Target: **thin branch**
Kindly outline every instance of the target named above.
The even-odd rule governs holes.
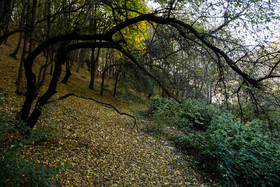
[[[189,25],[183,22],[173,19],[175,20],[170,21],[170,25],[174,26],[183,37],[185,36],[185,33],[182,27],[187,29],[194,34],[196,38],[197,38],[205,45],[213,51],[223,57],[226,62],[230,67],[230,68],[245,79],[252,85],[257,88],[261,88],[261,87],[257,81],[242,71],[226,53],[220,49],[204,39],[196,30]]]
[[[45,17],[40,20],[39,20],[35,22],[36,25],[46,21],[49,19],[53,19],[51,20],[54,21],[58,15],[63,15],[71,13],[74,13],[81,9],[83,7],[81,7],[71,10],[67,11],[61,10],[51,15]],[[70,5],[63,8],[65,8],[65,9],[70,7]]]
[[[83,23],[79,26],[78,30],[81,30],[86,24],[87,23],[91,12],[97,3],[104,1],[102,0],[96,0],[93,2],[92,3],[88,11],[87,12],[86,16]]]
[[[275,63],[275,64],[271,69],[269,74],[268,75],[258,79],[257,82],[260,82],[266,79],[273,78],[280,78],[280,75],[272,75],[272,74],[275,69],[276,67],[277,69],[277,67],[280,63],[280,59],[279,61]]]
[[[134,126],[136,127],[138,133],[139,131],[137,123],[136,117],[130,114],[124,113],[125,112],[120,112],[116,107],[108,103],[103,102],[90,97],[88,97],[80,95],[73,93],[69,93],[63,96],[59,97],[47,102],[46,104],[49,104],[60,100],[65,99],[71,96],[73,96],[84,99],[93,101],[106,106],[115,110],[118,114],[127,116],[133,118],[134,122]]]

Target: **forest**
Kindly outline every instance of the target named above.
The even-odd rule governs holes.
[[[0,162],[0,186],[216,186],[280,186],[280,179],[280,4],[279,0],[104,0],[0,0]]]

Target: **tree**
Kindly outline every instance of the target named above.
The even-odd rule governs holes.
[[[256,75],[249,72],[247,68],[240,62],[248,56],[248,51],[253,48],[246,47],[242,40],[232,33],[232,28],[239,29],[241,20],[246,22],[245,26],[248,30],[242,31],[243,27],[239,31],[245,33],[250,31],[248,27],[254,25],[259,25],[262,21],[267,22],[277,17],[275,11],[270,7],[275,6],[275,2],[265,3],[259,1],[253,2],[246,1],[241,3],[240,1],[228,2],[218,1],[214,3],[210,3],[206,1],[193,2],[175,1],[168,3],[161,1],[162,5],[166,7],[160,11],[156,11],[151,13],[145,13],[137,11],[133,6],[127,6],[137,1],[118,1],[113,3],[106,1],[95,1],[87,3],[87,1],[78,3],[80,9],[72,15],[80,20],[74,21],[69,31],[67,30],[59,35],[47,38],[32,51],[28,55],[24,60],[25,75],[27,79],[27,89],[25,102],[18,116],[25,121],[32,129],[41,115],[41,108],[48,103],[51,98],[56,92],[56,88],[66,56],[72,51],[83,48],[95,49],[106,48],[115,49],[125,56],[138,67],[137,68],[152,78],[158,86],[162,87],[167,96],[175,98],[186,89],[180,90],[180,86],[167,86],[151,67],[157,65],[162,69],[161,76],[165,73],[167,80],[175,83],[184,82],[184,76],[193,68],[190,67],[193,63],[196,72],[189,81],[189,85],[193,86],[197,95],[205,88],[212,89],[214,83],[198,78],[208,76],[216,76],[216,73],[210,72],[215,69],[222,74],[219,75],[226,88],[228,87],[229,82],[225,82],[226,78],[234,76],[239,80],[242,80],[242,84],[258,89],[262,88],[262,82],[271,79],[280,77],[276,70],[279,66],[278,62],[265,73]],[[170,36],[167,38],[157,36],[160,40],[165,41],[165,45],[157,44],[163,49],[163,53],[155,54],[158,55],[168,56],[164,59],[159,59],[157,64],[154,63],[148,66],[140,59],[143,54],[138,51],[142,51],[141,46],[134,49],[130,45],[135,39],[139,39],[139,36],[132,37],[124,31],[128,28],[137,32],[142,33],[138,26],[143,23],[148,24],[150,29],[158,26],[162,26],[162,30]],[[38,90],[35,85],[37,81],[36,76],[32,69],[33,61],[42,51],[54,45],[59,45],[56,52],[55,67],[51,82],[47,91],[38,98]],[[109,10],[113,20],[102,33],[95,33],[89,32],[86,28],[91,13],[93,9],[97,4],[101,12]],[[269,13],[258,17],[254,10],[256,7],[262,10],[267,10]],[[31,106],[37,97],[36,107],[31,112]],[[153,41],[153,34],[148,34],[147,41]],[[179,41],[174,43],[173,48],[169,43],[174,40]],[[190,17],[180,16],[183,11]],[[207,71],[203,71],[205,67],[214,67]],[[86,15],[81,7],[87,7]],[[227,70],[227,76],[224,76],[223,69]],[[84,16],[82,21],[76,14]],[[220,21],[213,22],[213,17]],[[260,40],[260,44],[263,44],[264,40]],[[193,58],[197,55],[201,56],[198,58]],[[210,92],[208,98],[212,97]],[[254,61],[247,62],[254,64]],[[240,84],[235,81],[235,85]],[[224,90],[228,94],[228,89]],[[142,43],[141,39],[138,43]]]
[[[12,0],[3,0],[1,1],[0,2],[0,15],[1,19],[0,24],[0,30],[4,31],[3,35],[7,35],[9,33],[11,18],[13,10],[14,5],[14,1]],[[3,41],[7,42],[6,41],[6,38],[5,40],[1,40],[0,41],[0,45],[1,45]]]

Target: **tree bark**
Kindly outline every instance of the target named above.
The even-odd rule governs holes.
[[[16,56],[18,52],[19,51],[23,36],[23,32],[21,30],[19,37],[17,46],[14,51],[14,52],[9,55],[10,56],[16,59],[18,58]]]
[[[117,86],[120,73],[120,70],[119,70],[116,75],[116,76],[115,80],[116,78],[115,82],[114,87],[113,97],[115,97],[117,92]]]
[[[63,84],[67,84],[68,81],[71,75],[70,64],[70,60],[69,58],[66,62],[66,73],[62,81]]]
[[[28,37],[28,33],[26,30],[24,33],[24,36],[25,34],[23,48],[21,58],[20,64],[18,72],[18,76],[15,83],[16,85],[16,93],[19,95],[21,95],[23,92],[21,88],[22,81],[23,75],[24,60],[26,53],[27,43]]]
[[[51,82],[45,94],[39,97],[34,109],[29,117],[31,109],[32,104],[37,97],[38,93],[36,86],[36,77],[32,70],[32,66],[34,60],[38,54],[36,50],[35,50],[30,54],[28,56],[24,61],[25,73],[27,80],[27,91],[25,95],[26,98],[21,110],[17,115],[17,119],[24,120],[30,128],[34,128],[34,127],[40,116],[42,108],[48,101],[56,92],[56,88],[61,74],[62,65],[67,59],[65,58],[69,52],[69,51],[74,50],[80,48],[94,48],[98,47],[99,48],[104,47],[108,48],[110,45],[104,42],[102,43],[90,43],[74,44],[67,47],[65,46],[69,44],[69,41],[65,41],[60,46],[56,55],[55,66],[54,71]]]
[[[30,34],[29,38],[30,42],[29,40],[29,52],[32,52],[35,46],[34,35],[35,37],[34,29],[35,31],[35,26],[36,14],[37,4],[37,0],[33,0],[31,12],[31,16],[29,26],[29,36]]]
[[[100,95],[102,96],[103,95],[104,85],[106,72],[111,68],[115,66],[118,66],[120,64],[115,64],[111,65],[105,68],[103,72],[102,73],[102,79],[101,86]]]
[[[89,89],[93,90],[94,89],[95,73],[98,66],[98,60],[100,52],[100,48],[99,47],[96,54],[96,58],[94,54],[95,50],[96,49],[92,49],[91,62],[91,77],[89,87]]]
[[[32,129],[33,129],[38,120],[41,115],[42,111],[42,108],[48,101],[56,92],[57,83],[58,83],[60,75],[61,75],[62,65],[64,60],[63,59],[63,55],[59,55],[56,60],[55,65],[54,74],[53,74],[51,82],[48,89],[44,95],[40,97],[39,97],[34,109],[31,114],[29,118],[26,121],[28,126]],[[34,101],[33,99],[32,103]]]
[[[2,0],[4,1],[0,1],[0,30],[4,31],[3,32],[3,36],[7,36],[8,37],[1,38],[0,41],[0,45],[4,42],[6,43],[7,40],[9,35],[9,30],[11,18],[12,13],[13,9],[13,0]]]
[[[79,68],[82,67],[83,67],[85,53],[85,49],[81,49],[80,52],[79,58],[78,61],[78,65],[76,71],[77,72],[79,72]]]
[[[6,1],[7,5],[8,11],[7,11],[5,27],[4,35],[5,35],[9,33],[11,19],[13,8],[13,0],[9,0],[11,1],[8,1],[8,4]],[[7,37],[4,42],[5,44],[7,41]]]
[[[61,45],[59,50],[58,51],[56,56],[54,73],[53,74],[52,79],[49,86],[47,91],[40,97],[39,97],[34,109],[29,117],[28,116],[30,112],[31,106],[38,94],[37,95],[37,90],[35,85],[36,83],[36,79],[35,75],[32,71],[32,62],[25,62],[25,68],[30,71],[26,71],[26,76],[30,76],[34,78],[29,79],[28,86],[28,91],[26,95],[26,101],[23,106],[21,112],[21,119],[22,119],[27,122],[27,126],[33,129],[41,114],[42,110],[42,108],[48,101],[56,92],[57,83],[58,83],[61,74],[62,68],[62,64],[66,61],[65,56],[67,55],[67,51],[64,51],[64,48],[66,44],[67,46],[67,42],[66,42]]]
[[[53,60],[54,62],[54,58],[55,52],[52,50],[50,50],[50,63],[51,67],[50,68],[49,75],[52,75],[53,73],[54,67],[54,63]]]
[[[47,73],[48,66],[49,66],[51,62],[51,57],[50,50],[48,47],[46,54],[46,61],[44,65],[42,67],[41,65],[40,71],[38,77],[37,89],[39,90],[43,85],[45,81]],[[42,77],[41,75],[42,73]]]
[[[30,18],[28,12],[30,9],[30,0],[28,0],[26,7],[27,5],[26,11],[27,13],[24,20],[25,24],[24,25],[24,40],[23,49],[21,57],[21,60],[18,72],[18,76],[15,85],[16,83],[16,93],[20,95],[21,94],[23,93],[21,89],[22,80],[23,76],[23,71],[24,61],[27,50],[27,43],[30,35],[27,27],[29,27],[28,22]]]

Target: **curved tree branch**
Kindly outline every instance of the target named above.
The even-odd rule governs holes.
[[[251,77],[247,74],[242,71],[226,53],[206,40],[203,35],[199,34],[199,32],[195,30],[192,26],[182,21],[178,20],[174,18],[169,18],[159,17],[152,14],[144,14],[131,19],[128,19],[112,28],[105,34],[84,35],[80,35],[75,32],[65,35],[58,36],[51,38],[47,40],[34,50],[27,58],[32,62],[39,54],[41,52],[47,47],[51,45],[60,41],[75,40],[100,40],[111,41],[114,34],[118,32],[122,29],[128,26],[136,23],[142,21],[149,21],[154,22],[160,24],[167,24],[172,26],[176,28],[183,37],[185,32],[182,28],[186,29],[192,33],[199,40],[205,45],[209,48],[223,57],[228,65],[238,74],[243,77],[246,81],[255,87],[260,88],[259,82]]]
[[[47,104],[49,104],[60,100],[65,99],[71,96],[73,96],[84,99],[93,101],[106,106],[115,110],[118,114],[127,116],[131,118],[133,118],[135,127],[136,127],[137,131],[139,130],[138,128],[137,121],[136,117],[130,114],[124,112],[120,112],[116,107],[108,103],[98,100],[97,100],[93,98],[80,95],[73,93],[69,93],[65,95],[54,99],[46,103]]]
[[[111,28],[107,33],[103,34],[97,34],[87,35],[79,34],[74,30],[72,33],[53,37],[48,39],[40,45],[32,52],[30,53],[24,61],[24,65],[26,74],[27,82],[27,87],[26,100],[24,104],[28,105],[28,111],[25,111],[24,120],[28,118],[29,111],[31,106],[38,94],[36,88],[36,77],[32,69],[33,63],[35,58],[45,49],[56,43],[63,42],[57,54],[58,58],[56,63],[58,67],[59,72],[55,75],[51,81],[50,86],[46,93],[42,96],[38,98],[38,107],[41,107],[55,94],[57,82],[61,71],[61,64],[64,62],[68,52],[80,48],[113,48],[118,50],[126,56],[133,62],[144,72],[156,81],[158,85],[162,87],[169,97],[175,98],[171,94],[157,78],[144,68],[138,60],[129,52],[124,49],[118,42],[113,40],[113,35],[118,32],[127,27],[138,22],[143,21],[153,22],[158,24],[162,24],[169,25],[177,29],[180,34],[186,39],[186,30],[190,33],[202,44],[224,59],[230,68],[238,74],[243,77],[244,80],[251,85],[257,88],[261,88],[259,82],[262,80],[257,81],[241,70],[227,54],[216,46],[208,41],[206,38],[190,25],[180,20],[173,18],[159,17],[152,14],[144,14],[124,21]],[[101,42],[91,42],[77,43],[69,45],[70,42],[75,40],[90,41],[95,41],[97,40]],[[40,108],[35,110],[40,110]]]

